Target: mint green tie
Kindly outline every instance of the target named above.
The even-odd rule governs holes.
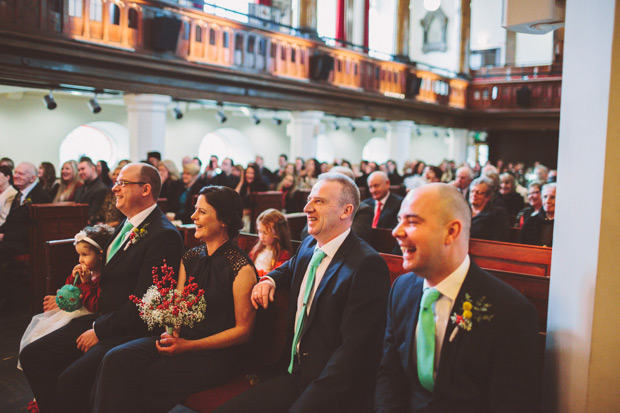
[[[291,350],[291,360],[289,365],[288,372],[292,374],[293,368],[294,358],[297,352],[297,344],[299,343],[301,332],[303,328],[304,322],[307,316],[307,307],[311,291],[312,291],[317,269],[323,259],[326,255],[323,251],[317,248],[314,252],[309,265],[309,271],[305,286],[302,308],[302,312],[299,316],[296,325],[293,342]]]
[[[425,288],[422,298],[418,321],[418,331],[416,337],[417,367],[418,377],[422,386],[430,392],[433,392],[434,382],[434,374],[435,340],[435,328],[434,313],[431,306],[441,296],[440,292],[433,288]]]
[[[116,239],[113,242],[110,248],[109,253],[107,257],[106,263],[109,262],[114,255],[118,250],[122,244],[126,234],[128,232],[133,228],[133,225],[127,220]]]

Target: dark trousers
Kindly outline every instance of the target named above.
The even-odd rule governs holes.
[[[158,353],[155,342],[159,337],[148,337],[131,341],[116,347],[108,352],[101,363],[92,394],[93,413],[108,412],[112,413],[129,412],[167,412],[190,395],[205,389],[219,385],[238,373],[238,349],[234,348],[184,353],[172,356],[163,356]]]
[[[72,320],[69,324],[35,341],[24,348],[20,355],[20,362],[42,413],[53,412],[90,412],[89,396],[94,381],[96,372],[100,362],[107,351],[123,340],[103,341],[92,347],[88,352],[84,353],[77,349],[76,339],[85,331],[89,330],[92,326],[94,316],[90,315]]]

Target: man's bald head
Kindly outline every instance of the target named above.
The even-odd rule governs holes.
[[[373,199],[377,201],[383,199],[389,192],[390,183],[388,175],[382,171],[375,171],[369,175],[367,180],[369,191]]]

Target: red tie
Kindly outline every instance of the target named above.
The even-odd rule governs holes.
[[[381,214],[382,208],[382,204],[381,202],[377,202],[377,206],[375,214],[372,225],[372,228],[377,228],[378,222]]]

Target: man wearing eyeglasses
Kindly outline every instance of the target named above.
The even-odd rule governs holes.
[[[89,398],[99,364],[107,351],[116,346],[148,334],[146,325],[140,320],[136,306],[128,300],[131,294],[142,297],[152,282],[152,267],[160,267],[164,260],[177,273],[183,251],[182,238],[176,229],[156,205],[161,187],[161,181],[157,169],[147,164],[128,164],[122,169],[112,190],[116,197],[116,206],[127,218],[118,227],[110,242],[103,246],[103,266],[100,285],[99,313],[77,318],[67,325],[47,335],[25,347],[20,355],[21,364],[41,410],[48,412],[90,412]],[[141,231],[139,237],[131,237],[131,232]]]
[[[78,166],[78,173],[84,184],[77,188],[75,198],[76,203],[84,203],[89,205],[88,220],[89,224],[95,224],[98,220],[97,213],[99,212],[103,203],[105,197],[109,190],[107,187],[98,176],[95,165],[92,161],[90,157],[81,157]]]

